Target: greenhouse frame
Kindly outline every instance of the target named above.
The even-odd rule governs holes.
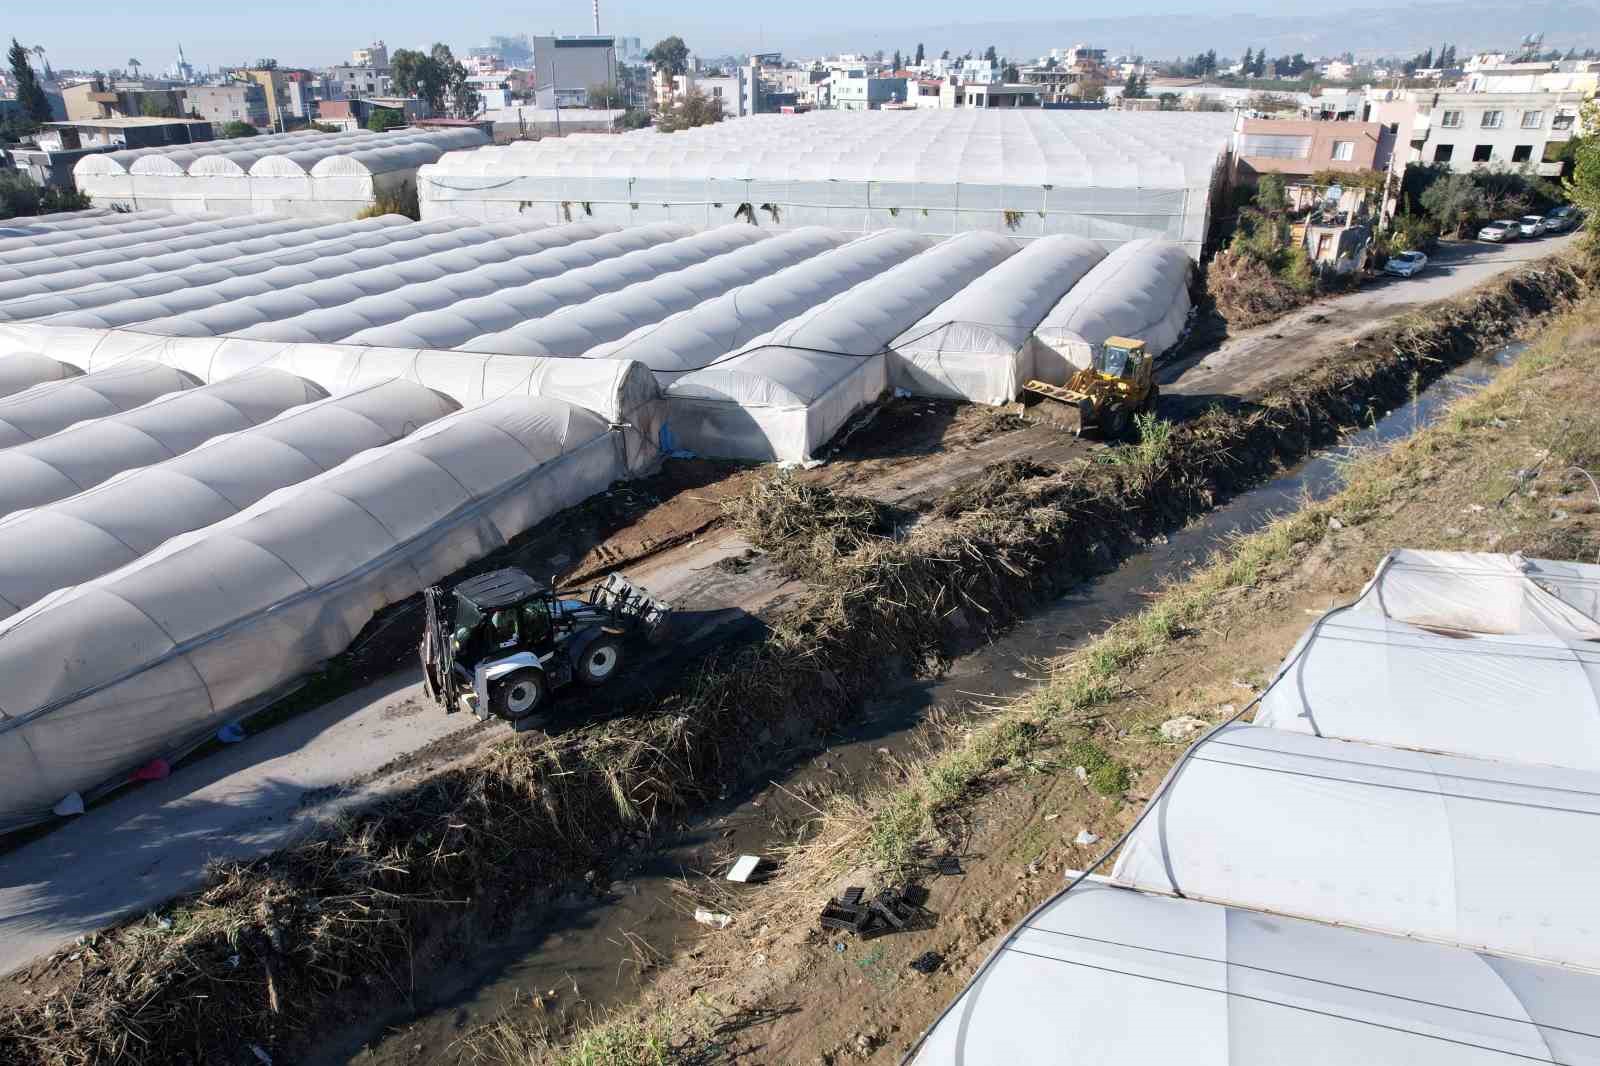
[[[1049,312],[1036,328],[1035,376],[1051,384],[1064,384],[1076,370],[1088,367],[1094,351],[1113,335],[1145,342],[1152,357],[1158,358],[1179,341],[1186,330],[1191,306],[1189,290],[1194,264],[1171,243],[1155,241],[1132,241],[1116,249],[1093,267]]]

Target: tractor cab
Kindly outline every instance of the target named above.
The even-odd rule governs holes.
[[[452,593],[451,642],[455,660],[469,670],[480,660],[519,651],[548,651],[554,642],[556,601],[550,588],[518,570],[506,569],[479,576],[457,586]]]
[[[1147,357],[1147,349],[1144,342],[1114,335],[1096,349],[1092,357],[1093,368],[1104,378],[1135,384],[1142,380],[1147,384],[1150,372],[1150,361]]]
[[[1088,365],[1078,371],[1062,386],[1031,380],[1025,383],[1024,392],[1040,398],[1035,412],[1054,423],[1079,434],[1093,433],[1112,440],[1122,437],[1130,430],[1135,413],[1154,411],[1159,392],[1152,379],[1152,360],[1145,341],[1113,335],[1093,349]]]

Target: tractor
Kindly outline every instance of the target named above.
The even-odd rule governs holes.
[[[1113,335],[1094,350],[1089,366],[1077,371],[1063,387],[1035,380],[1026,381],[1023,389],[1046,399],[1037,413],[1079,435],[1093,434],[1108,440],[1120,439],[1129,431],[1135,414],[1155,410],[1160,390],[1152,381],[1152,360],[1144,341]]]
[[[624,643],[632,638],[660,640],[672,610],[618,573],[595,585],[584,600],[559,598],[552,584],[540,583],[521,570],[507,567],[467,579],[447,592],[439,585],[424,590],[426,621],[420,651],[426,692],[449,713],[464,709],[485,720],[499,716],[520,727],[547,704],[553,692],[573,682],[596,688],[618,675],[624,660]]]

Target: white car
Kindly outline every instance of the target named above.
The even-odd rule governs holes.
[[[1518,222],[1513,220],[1496,220],[1482,227],[1477,234],[1479,240],[1501,243],[1516,239],[1520,234],[1520,226]]]
[[[1520,234],[1524,237],[1538,237],[1543,235],[1546,231],[1545,219],[1539,215],[1531,214],[1522,217],[1519,221]]]
[[[1427,264],[1427,256],[1419,251],[1404,251],[1391,256],[1387,259],[1384,268],[1384,273],[1402,277],[1410,277],[1421,271]]]

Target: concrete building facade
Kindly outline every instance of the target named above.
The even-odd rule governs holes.
[[[535,98],[538,107],[585,107],[588,103],[589,88],[598,85],[614,85],[617,81],[615,39],[610,36],[537,36],[533,38]]]
[[[1368,118],[1393,130],[1403,147],[1393,162],[1397,172],[1412,163],[1446,165],[1453,171],[1466,172],[1478,169],[1522,169],[1541,176],[1553,177],[1561,174],[1560,152],[1577,133],[1584,94],[1577,92],[1429,92],[1402,90],[1372,94],[1368,102]]]
[[[257,127],[266,127],[270,122],[265,93],[259,84],[252,82],[235,82],[223,85],[189,87],[186,92],[188,110],[217,127],[236,121],[245,122]]]

